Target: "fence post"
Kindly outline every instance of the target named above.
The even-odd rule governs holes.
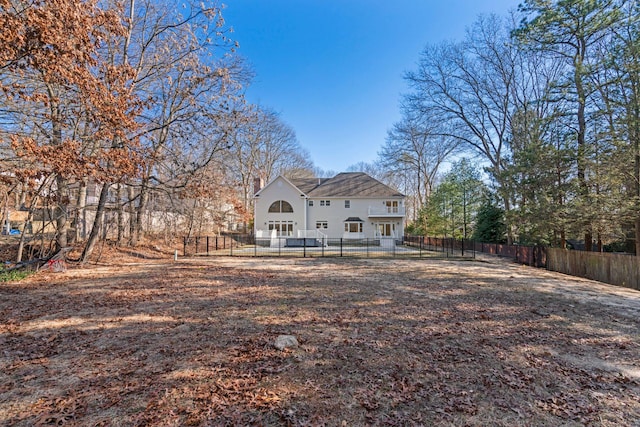
[[[208,257],[209,254],[209,236],[206,236],[206,253]]]
[[[307,241],[306,237],[303,236],[303,257],[306,258],[306,239]]]
[[[195,254],[199,253],[198,252],[199,236],[196,236],[195,239]]]
[[[340,257],[344,256],[343,255],[343,238],[340,238]]]
[[[186,256],[187,246],[187,236],[184,236],[183,239],[183,256]]]
[[[257,257],[257,250],[258,244],[257,246],[257,241],[254,240],[254,257]]]
[[[322,257],[324,257],[325,253],[326,237],[327,236],[323,236],[322,241]]]
[[[466,239],[462,238],[461,256],[464,257],[464,248],[465,240]]]

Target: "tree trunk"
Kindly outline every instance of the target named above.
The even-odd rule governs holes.
[[[121,246],[124,238],[124,208],[122,202],[122,186],[118,182],[116,192],[117,216],[117,237],[116,244],[119,248]]]
[[[640,217],[636,217],[634,224],[635,250],[635,254],[636,256],[640,256]]]
[[[640,257],[640,110],[640,100],[636,100],[634,109],[635,119],[631,125],[633,131],[629,133],[633,134],[634,162],[634,186],[635,204],[634,208],[635,214],[634,228],[635,242],[635,255]]]
[[[513,227],[511,223],[511,220],[508,219],[509,217],[508,213],[510,212],[510,202],[508,196],[504,195],[506,196],[503,196],[503,201],[505,208],[505,216],[507,235],[507,244],[509,245],[513,245],[514,240],[514,236]]]
[[[582,200],[582,209],[588,212],[582,212],[582,222],[584,222],[584,227],[585,251],[592,251],[593,247],[592,243],[593,237],[590,223],[589,202],[589,190],[586,175],[587,154],[586,149],[586,93],[583,82],[582,77],[583,58],[585,57],[584,46],[587,44],[582,40],[580,40],[581,51],[577,52],[574,61],[574,79],[578,101],[577,117],[578,121],[577,144],[577,173],[578,183]]]
[[[24,223],[23,232],[20,237],[17,253],[16,262],[17,263],[21,262],[24,250],[25,242],[27,227],[32,219],[33,213],[33,202],[31,207],[30,205],[27,217]]]
[[[107,199],[108,199],[109,186],[106,182],[102,188],[99,199],[92,229],[81,257],[81,262],[83,263],[87,262],[94,248],[99,236],[101,226],[104,222],[104,213]]]
[[[149,194],[148,196],[148,179],[143,179],[141,186],[139,197],[139,202],[137,210],[135,217],[135,223],[133,231],[130,242],[131,246],[136,246],[139,240],[140,236],[142,232],[143,217],[147,207]]]
[[[87,189],[87,182],[86,178],[80,181],[79,186],[77,200],[77,208],[74,216],[74,220],[73,224],[75,231],[74,242],[78,242],[86,238],[86,211]]]
[[[26,204],[26,199],[28,190],[26,185],[23,183],[20,184],[19,199],[17,205],[20,209],[24,207]]]
[[[57,205],[55,210],[56,232],[56,246],[57,250],[64,248],[68,246],[68,240],[67,236],[68,228],[69,191],[67,180],[59,175],[56,178],[57,190],[56,194],[57,198]]]
[[[135,193],[134,188],[131,184],[127,186],[128,202],[129,204],[128,209],[129,233],[130,245],[132,239],[135,232],[135,224],[134,220],[136,211],[135,206]]]

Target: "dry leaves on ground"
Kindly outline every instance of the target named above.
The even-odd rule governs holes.
[[[535,269],[497,262],[429,260],[214,258],[178,261],[158,260],[39,274],[24,281],[0,286],[0,425],[178,426],[233,425],[498,425],[580,425],[627,426],[640,425],[640,293]],[[280,334],[296,335],[301,347],[278,351],[272,341]]]

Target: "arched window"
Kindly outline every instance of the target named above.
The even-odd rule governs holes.
[[[287,202],[283,200],[279,200],[271,204],[268,210],[269,213],[293,213],[293,209],[290,203]]]

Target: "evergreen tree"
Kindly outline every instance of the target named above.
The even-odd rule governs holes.
[[[476,223],[474,233],[472,238],[477,241],[488,243],[504,243],[506,240],[506,227],[504,219],[504,210],[495,205],[489,198],[482,205],[479,210],[476,217]]]

